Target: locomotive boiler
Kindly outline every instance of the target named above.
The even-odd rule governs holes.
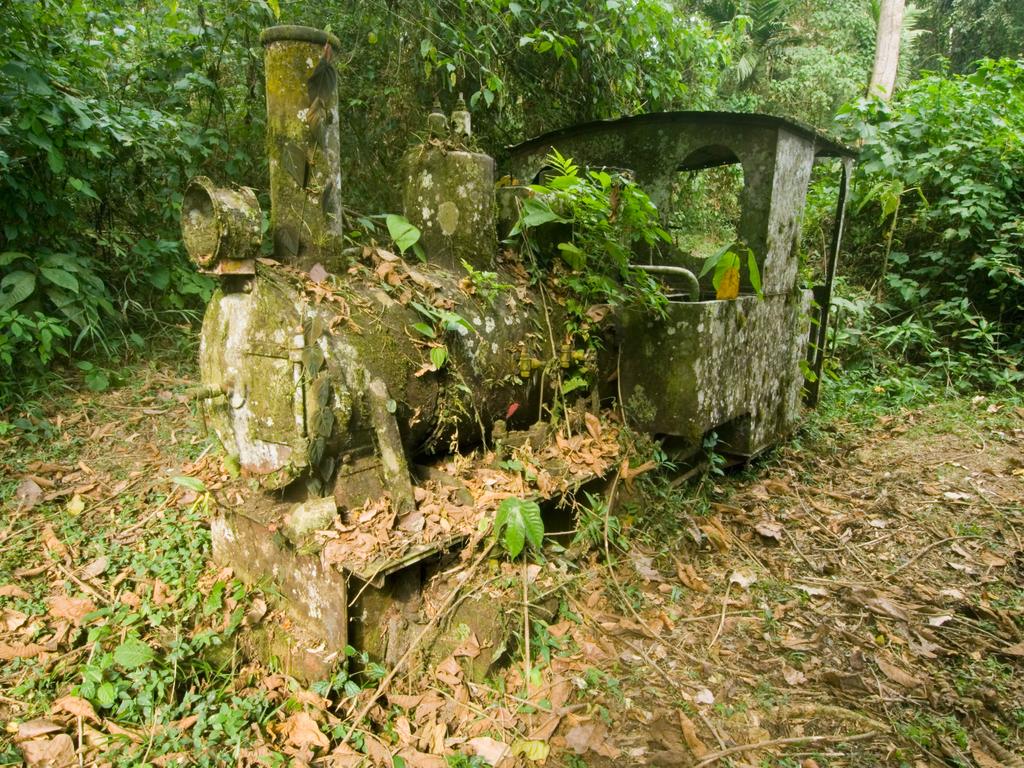
[[[851,151],[806,128],[778,117],[700,112],[663,113],[586,124],[540,137],[506,151],[499,187],[493,158],[472,148],[470,115],[460,97],[450,119],[434,105],[425,140],[408,151],[402,169],[404,219],[421,233],[415,245],[399,254],[376,246],[345,247],[342,224],[344,182],[336,76],[330,62],[340,43],[327,33],[304,26],[265,29],[270,215],[265,247],[260,207],[253,191],[198,178],[189,183],[182,202],[182,238],[193,261],[220,283],[205,313],[200,350],[202,412],[232,464],[261,490],[242,505],[219,512],[212,525],[215,556],[251,580],[271,579],[296,623],[286,643],[293,665],[313,676],[353,639],[383,658],[394,658],[420,618],[415,610],[396,620],[389,603],[408,599],[426,577],[413,567],[465,541],[502,499],[514,495],[561,497],[617,465],[619,423],[598,418],[603,394],[627,407],[633,427],[695,447],[714,429],[725,451],[748,458],[788,435],[798,419],[807,364],[820,369],[823,332],[839,242]],[[695,276],[700,264],[683,252],[636,254],[641,268],[682,280],[686,290],[671,297],[663,317],[634,311],[613,313],[584,333],[601,334],[604,352],[594,356],[561,331],[563,308],[541,283],[532,283],[516,253],[498,247],[529,184],[542,177],[552,147],[586,167],[626,169],[667,216],[673,180],[680,171],[738,163],[744,176],[738,234],[757,257],[764,295],[745,285],[737,299],[720,301]],[[842,176],[836,228],[812,324],[812,293],[798,286],[796,249],[811,165],[821,157],[839,157]],[[547,424],[561,369],[584,366],[601,386],[562,419],[577,425],[565,432]],[[532,464],[533,472],[506,471],[510,454]]]

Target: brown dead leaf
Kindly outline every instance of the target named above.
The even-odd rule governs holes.
[[[570,728],[565,737],[566,745],[579,755],[591,751],[614,760],[620,755],[620,750],[607,739],[607,726],[601,721],[592,720],[583,722]]]
[[[1019,657],[1024,657],[1024,642],[1020,642],[1003,648],[998,650],[998,652],[1004,655]]]
[[[4,609],[0,614],[0,624],[7,632],[14,632],[26,623],[28,619],[28,615],[23,612],[12,609]]]
[[[153,584],[152,599],[154,604],[160,606],[165,606],[173,604],[176,600],[176,596],[170,590],[166,583],[159,579],[154,579]]]
[[[683,585],[694,591],[703,593],[711,591],[709,585],[700,577],[692,564],[688,563],[683,564],[676,559],[676,571],[677,577]]]
[[[25,511],[33,509],[42,500],[43,492],[39,484],[31,477],[24,477],[17,486],[14,496],[16,511]]]
[[[634,550],[630,552],[630,558],[638,575],[646,582],[654,581],[659,582],[664,581],[663,577],[653,566],[653,558]]]
[[[14,644],[0,643],[0,661],[8,661],[17,658],[31,658],[52,651],[46,646],[34,643],[30,644]]]
[[[827,670],[821,674],[821,680],[827,684],[837,689],[845,692],[862,694],[868,690],[867,686],[859,675],[851,673],[846,673],[835,670]]]
[[[51,738],[41,738],[26,742],[20,745],[26,768],[67,768],[77,764],[74,743],[70,736],[63,732]]]
[[[888,679],[906,688],[915,688],[923,686],[924,682],[903,670],[903,669],[887,660],[880,655],[875,655],[875,661],[879,668]]]
[[[326,749],[330,744],[328,737],[321,731],[316,721],[306,711],[298,711],[291,715],[280,727],[280,732],[287,744],[301,751],[317,749]]]
[[[765,538],[773,539],[781,543],[784,529],[783,523],[766,518],[760,521],[755,525],[755,529],[758,534]]]
[[[511,749],[509,745],[486,736],[482,736],[468,740],[466,745],[474,754],[479,756],[492,766],[496,766],[507,757],[511,756]]]
[[[334,747],[329,755],[324,758],[324,764],[330,768],[355,768],[362,765],[365,759],[365,755],[344,744],[339,744]]]
[[[993,757],[976,745],[972,745],[971,750],[971,755],[980,768],[1002,768],[1005,764]]]
[[[85,580],[91,580],[103,574],[109,566],[109,558],[103,556],[94,560],[85,566],[80,571],[80,577]]]
[[[18,724],[15,740],[19,742],[37,738],[41,736],[62,731],[63,726],[51,720],[41,718],[38,718]]]
[[[31,599],[31,595],[19,586],[12,584],[6,584],[4,585],[0,585],[0,596],[11,597],[22,599]]]
[[[81,626],[84,616],[96,610],[95,602],[88,598],[74,598],[61,595],[48,597],[46,601],[49,607],[50,614],[56,618],[66,619],[77,626]]]
[[[598,417],[589,411],[584,413],[584,418],[587,431],[594,440],[600,439],[601,433],[601,424]]]
[[[445,758],[439,755],[422,752],[411,748],[407,748],[399,751],[398,756],[405,760],[406,765],[410,768],[446,768],[449,764]]]
[[[699,527],[711,543],[721,552],[726,552],[732,547],[732,536],[724,527],[718,517],[707,518]]]
[[[910,618],[906,610],[893,599],[885,594],[881,594],[872,589],[858,587],[851,590],[851,597],[854,602],[866,608],[873,613],[902,621],[909,622]]]
[[[461,667],[453,656],[449,656],[436,668],[435,673],[438,679],[442,682],[453,687],[461,683],[463,672]]]
[[[51,525],[47,524],[42,529],[41,536],[45,549],[52,554],[62,560],[67,559],[70,555],[68,548],[60,540],[55,533]]]
[[[795,494],[786,482],[778,480],[767,480],[764,484],[764,489],[770,494],[774,496],[791,496]]]
[[[678,715],[684,740],[695,758],[700,759],[707,755],[709,751],[707,747],[698,736],[694,724],[682,710],[678,710]]]
[[[98,723],[100,721],[95,711],[90,703],[85,699],[80,697],[68,695],[60,698],[54,701],[51,707],[51,712],[58,711],[63,711],[86,720],[90,720]]]
[[[783,677],[788,685],[793,686],[798,686],[803,684],[808,680],[804,674],[804,673],[787,665],[783,665],[782,671]]]
[[[464,657],[474,659],[479,656],[481,651],[479,643],[475,633],[471,633],[451,654],[455,657]]]

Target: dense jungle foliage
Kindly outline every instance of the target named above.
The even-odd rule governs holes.
[[[396,165],[436,94],[449,107],[460,91],[469,101],[480,145],[500,158],[504,145],[583,120],[669,109],[725,109],[772,112],[801,120],[863,145],[855,180],[836,345],[848,367],[885,375],[904,386],[999,386],[1018,380],[1024,348],[1016,330],[1024,314],[1024,147],[1024,61],[1024,9],[1012,0],[926,0],[907,9],[898,92],[890,104],[862,98],[872,63],[878,9],[876,0],[462,0],[344,3],[230,0],[163,0],[129,4],[104,0],[7,0],[0,13],[0,393],[21,393],[56,363],[78,365],[93,388],[107,386],[103,360],[162,339],[181,339],[180,327],[196,319],[212,285],[190,267],[179,241],[177,213],[186,180],[197,172],[263,190],[266,185],[261,28],[277,23],[306,23],[328,28],[344,42],[339,69],[346,207],[351,214],[397,210]],[[835,196],[835,173],[823,173],[814,186],[805,234],[809,265],[817,263]],[[713,219],[717,203],[712,195],[700,220]],[[383,235],[353,230],[353,239]],[[906,364],[924,376],[902,376]]]

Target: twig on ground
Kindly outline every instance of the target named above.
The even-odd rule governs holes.
[[[715,645],[723,629],[726,617],[730,588],[731,588],[732,580],[727,583],[725,594],[723,598],[720,620],[716,631],[708,646],[708,652]]]
[[[944,538],[934,542],[927,546],[902,565],[889,573],[887,577],[895,576],[903,571],[922,557],[937,547],[953,541],[971,539],[982,539],[988,537],[979,535],[959,535]]]
[[[861,733],[847,736],[846,735],[791,737],[772,739],[750,744],[740,745],[730,747],[708,755],[695,764],[694,768],[701,768],[712,764],[723,758],[733,754],[789,744],[840,742],[857,741],[869,739],[879,735],[874,731]]]
[[[883,732],[889,727],[884,723],[860,712],[833,705],[814,703],[798,703],[779,707],[772,711],[771,715],[780,720],[792,720],[804,718],[828,717],[841,720],[853,720],[873,729]]]

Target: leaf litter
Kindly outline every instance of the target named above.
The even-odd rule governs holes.
[[[373,684],[306,689],[291,679],[235,657],[225,679],[235,702],[262,702],[268,708],[239,715],[237,765],[265,764],[275,752],[301,764],[443,766],[453,754],[475,755],[491,766],[561,765],[573,754],[589,765],[743,765],[792,757],[799,765],[1017,765],[1022,750],[1024,630],[1022,525],[1024,417],[1014,411],[984,412],[961,434],[925,408],[914,414],[915,429],[895,431],[896,420],[834,436],[813,448],[782,449],[751,478],[707,479],[690,488],[672,536],[645,537],[644,527],[664,513],[657,506],[631,522],[628,505],[651,490],[651,467],[625,470],[617,509],[629,547],[609,564],[600,548],[550,555],[528,575],[530,594],[555,602],[554,609],[533,611],[533,667],[525,672],[513,639],[488,686],[473,681],[466,665],[496,651],[471,632],[445,658],[426,670],[414,666],[374,700]],[[233,576],[210,563],[196,586],[203,600],[192,604],[172,574],[149,572],[126,554],[143,550],[163,522],[201,533],[204,522],[189,513],[205,493],[174,486],[171,477],[190,476],[226,505],[237,502],[238,484],[206,448],[182,398],[186,382],[153,370],[128,409],[113,394],[82,397],[61,420],[61,461],[32,456],[5,437],[4,471],[13,478],[0,552],[1,713],[8,749],[31,766],[103,762],[104,755],[147,754],[155,765],[188,764],[193,758],[174,733],[209,738],[197,713],[173,708],[144,720],[76,693],[92,655],[113,651],[114,663],[144,670],[172,646],[158,624],[141,624],[141,637],[95,643],[86,638],[116,609],[193,613],[183,625],[192,636],[233,626],[251,628],[276,616],[261,593],[230,588]],[[374,531],[368,559],[387,549],[399,529],[441,538],[471,519],[470,511],[518,494],[563,491],[577,477],[606,473],[620,461],[614,429],[587,420],[578,436],[556,439],[547,457],[524,452],[515,458],[530,470],[494,471],[455,459],[443,470],[472,490],[469,501],[438,482],[417,498],[417,520],[393,518],[387,506],[362,508],[338,525]],[[479,583],[516,611],[519,586],[503,591],[494,584],[522,577],[517,564],[491,561]],[[351,731],[351,715],[366,704],[368,716]],[[999,452],[971,442],[980,429]],[[556,477],[544,462],[570,467]]]

